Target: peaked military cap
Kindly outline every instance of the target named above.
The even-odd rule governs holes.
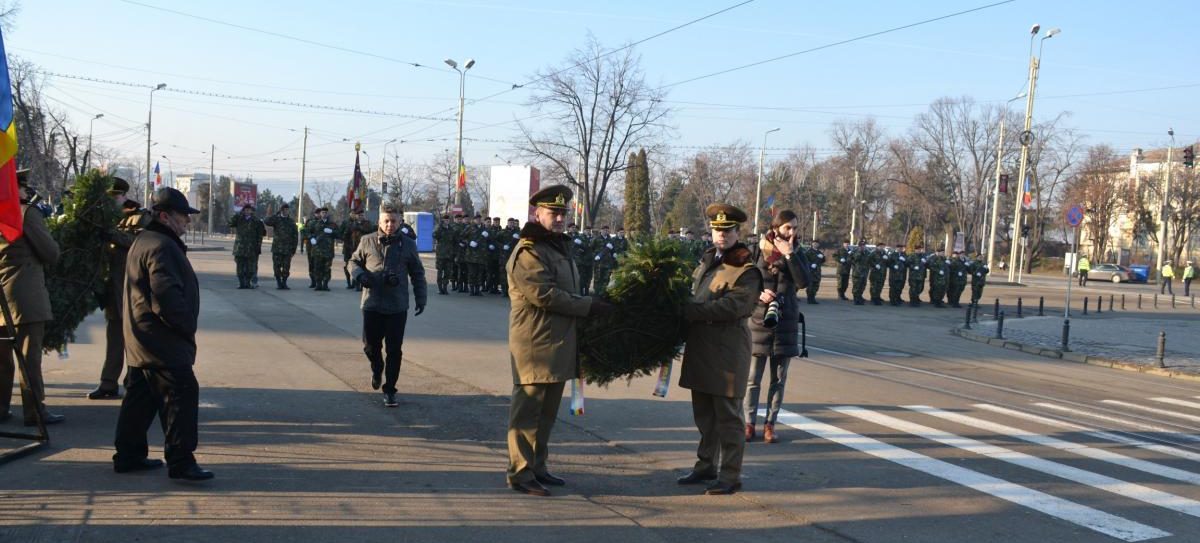
[[[552,185],[541,190],[531,196],[528,203],[533,206],[565,211],[569,208],[568,203],[573,197],[573,191],[568,187],[564,185]]]
[[[119,177],[115,177],[111,188],[106,192],[110,195],[115,195],[126,194],[130,189],[129,183],[125,180]]]
[[[709,221],[709,225],[712,229],[723,230],[735,229],[739,224],[744,223],[747,219],[746,213],[737,207],[724,203],[715,203],[709,205],[705,210],[705,214]]]
[[[328,208],[326,207],[319,207],[314,210],[314,214],[317,213],[324,212],[328,212]]]

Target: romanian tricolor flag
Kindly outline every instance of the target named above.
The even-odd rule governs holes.
[[[154,185],[156,189],[161,188],[162,186],[162,178],[160,170],[160,162],[156,162],[154,170],[155,176],[155,181]]]
[[[465,190],[466,186],[467,173],[465,167],[465,165],[461,157],[460,158],[459,168],[456,188],[460,191]]]
[[[0,29],[0,234],[10,243],[20,238],[23,231],[23,219],[20,206],[20,190],[17,183],[16,166],[16,157],[18,149],[16,128],[14,118],[13,100],[6,55],[3,42],[3,31]]]
[[[1030,209],[1032,206],[1031,180],[1027,177],[1025,181],[1025,184],[1022,196],[1022,204],[1025,209]]]
[[[356,149],[356,157],[352,180],[349,187],[346,200],[348,206],[351,211],[362,209],[365,196],[366,181],[361,171],[360,162],[360,152]]]

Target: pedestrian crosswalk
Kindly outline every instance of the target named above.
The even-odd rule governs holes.
[[[998,405],[983,403],[952,407],[921,405],[877,406],[833,405],[802,413],[781,411],[777,423],[879,459],[941,479],[1122,541],[1144,541],[1177,535],[1187,539],[1200,532],[1200,446],[1190,422],[1200,422],[1200,402],[1157,395],[1141,401],[1102,399],[1091,402],[1031,402],[1026,405]],[[970,469],[946,458],[986,458],[985,468]],[[946,447],[938,453],[911,444],[914,437]],[[984,472],[1006,465],[1005,474],[1022,473],[1007,481],[1001,473]],[[1166,517],[1152,513],[1159,510],[1179,515]],[[1171,522],[1170,531],[1154,523]],[[1188,527],[1186,535],[1181,532],[1180,522]]]

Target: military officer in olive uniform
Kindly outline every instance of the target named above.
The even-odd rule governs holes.
[[[684,306],[683,317],[689,323],[679,385],[691,390],[693,417],[701,436],[696,461],[690,473],[678,479],[679,484],[709,484],[705,493],[711,495],[732,494],[742,488],[740,476],[746,437],[742,406],[750,370],[751,338],[747,320],[754,310],[763,288],[763,278],[748,247],[738,241],[738,228],[747,218],[745,212],[728,204],[717,203],[707,206],[706,212],[713,235],[714,247],[706,251],[693,275],[692,299]]]
[[[520,240],[506,265],[511,303],[509,326],[509,349],[514,385],[510,409],[507,437],[509,461],[506,477],[511,490],[527,494],[547,497],[550,493],[546,486],[563,486],[566,481],[551,474],[547,468],[549,438],[554,425],[566,382],[580,376],[576,324],[580,318],[611,311],[611,306],[601,299],[578,296],[577,272],[571,258],[570,242],[564,234],[565,218],[573,193],[567,186],[555,185],[539,191],[528,202],[536,208],[534,220],[527,223],[520,231]]]
[[[486,243],[487,239],[485,227],[482,223],[482,215],[476,214],[473,221],[464,231],[464,238],[466,245],[464,254],[468,272],[467,281],[467,286],[470,296],[482,296],[486,259]]]
[[[909,265],[908,283],[909,287],[909,305],[913,307],[919,307],[921,303],[920,296],[924,290],[924,286],[929,267],[928,266],[928,256],[925,254],[923,245],[918,244],[912,253],[908,255]]]
[[[930,288],[930,295],[932,304],[938,308],[944,307],[943,300],[945,296],[948,284],[948,263],[943,253],[945,249],[939,248],[929,260]]]
[[[844,240],[842,247],[835,251],[834,256],[837,267],[837,285],[836,287],[839,300],[848,300],[845,294],[849,285],[853,262],[852,257],[853,252],[849,240]]]
[[[966,287],[969,277],[965,257],[960,251],[954,251],[951,258],[948,263],[948,289],[947,293],[950,306],[956,308],[961,308],[960,302],[961,296]]]
[[[254,216],[254,206],[247,204],[242,207],[241,213],[231,217],[228,224],[229,228],[235,232],[235,239],[233,249],[236,265],[236,270],[239,284],[238,289],[248,289],[257,287],[257,264],[261,250],[262,240],[266,233],[265,226],[262,220]]]
[[[272,227],[273,231],[272,251],[273,273],[277,283],[277,290],[288,290],[287,281],[290,275],[291,261],[298,248],[299,231],[295,222],[290,216],[290,204],[284,203],[278,212],[265,220],[265,225]]]
[[[852,292],[854,305],[865,305],[865,300],[863,296],[865,291],[868,277],[871,266],[871,253],[866,249],[866,240],[859,240],[858,246],[851,253],[849,259],[852,265],[851,271],[852,277]]]
[[[329,291],[328,284],[331,278],[331,269],[338,229],[338,225],[328,218],[328,208],[322,207],[315,210],[315,217],[305,225],[305,236],[309,245],[309,251],[313,268],[312,272],[315,284],[314,289],[320,291]]]
[[[870,289],[870,296],[872,305],[882,306],[882,292],[886,278],[887,270],[891,260],[891,254],[889,248],[885,242],[882,242],[870,251],[868,276]]]
[[[343,270],[347,289],[362,290],[362,285],[352,281],[350,270],[350,261],[358,246],[360,240],[365,235],[376,231],[375,225],[363,217],[363,209],[355,209],[351,211],[349,219],[342,224],[338,234],[342,242]]]
[[[906,280],[909,265],[907,255],[904,253],[902,244],[897,244],[894,251],[892,252],[888,267],[889,304],[893,306],[900,306],[903,302],[901,296]]]
[[[436,271],[438,295],[448,295],[448,287],[452,281],[453,267],[454,233],[449,214],[443,214],[440,223],[433,233],[435,243]]]
[[[977,253],[974,260],[969,262],[968,269],[970,275],[971,287],[971,297],[970,302],[973,304],[978,304],[985,286],[987,276],[990,272],[987,262],[981,255]]]

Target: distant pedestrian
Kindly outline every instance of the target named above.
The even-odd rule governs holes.
[[[1086,255],[1080,256],[1077,266],[1078,274],[1078,283],[1080,287],[1086,286],[1090,269],[1090,261]]]
[[[1169,294],[1173,295],[1172,283],[1174,276],[1174,272],[1171,260],[1165,261],[1160,273],[1161,285],[1160,290],[1160,294]]]
[[[152,207],[154,219],[135,239],[128,253],[122,311],[127,363],[126,393],[118,416],[113,461],[114,470],[119,473],[161,468],[163,461],[148,458],[147,431],[157,414],[163,427],[169,478],[195,481],[213,479],[213,473],[198,466],[194,454],[198,441],[198,420],[199,388],[193,369],[197,352],[196,336],[198,325],[200,296],[197,277],[186,255],[187,248],[181,237],[197,210],[191,207],[183,194],[174,188],[163,188],[155,193]]]
[[[1196,268],[1193,261],[1188,260],[1183,271],[1184,295],[1186,297],[1190,296],[1190,285],[1196,274]]]

